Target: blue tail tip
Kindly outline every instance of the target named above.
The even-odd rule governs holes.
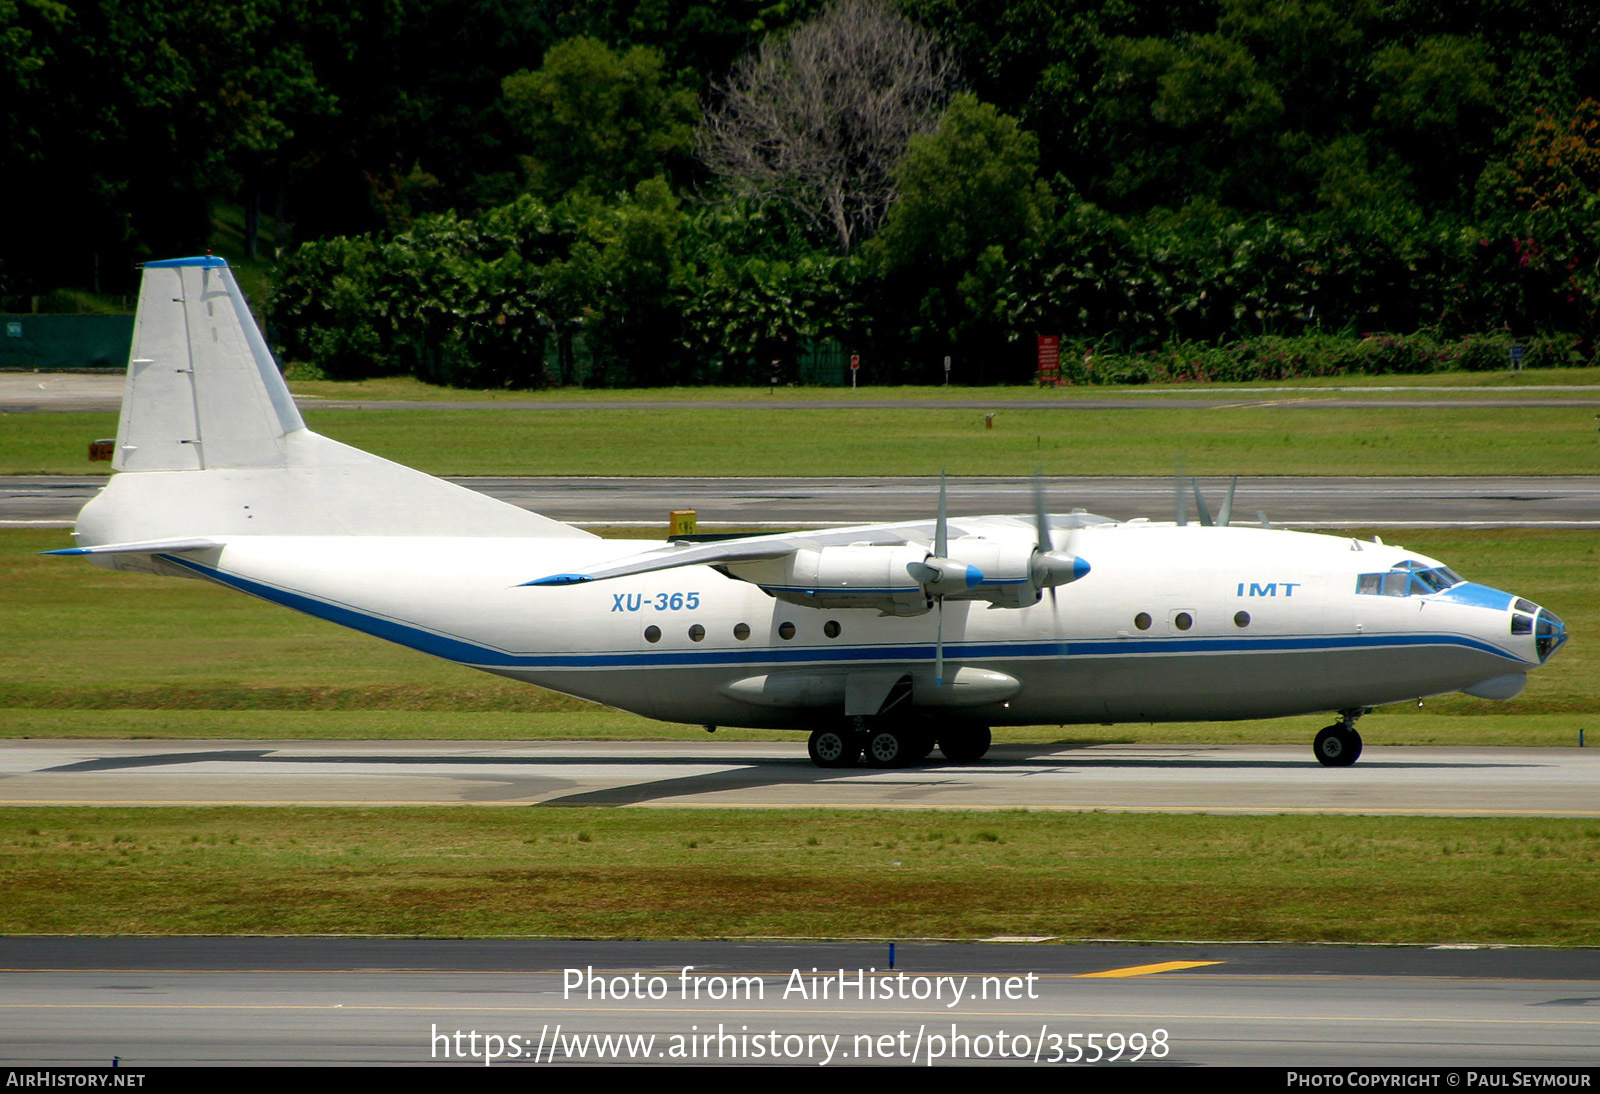
[[[522,587],[537,586],[559,586],[583,583],[592,580],[588,575],[569,573],[562,573],[547,576],[522,583]]]
[[[207,269],[225,267],[229,266],[227,261],[221,257],[207,254],[203,256],[197,256],[144,262],[144,268],[167,268],[198,267]]]

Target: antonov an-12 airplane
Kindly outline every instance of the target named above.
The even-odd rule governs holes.
[[[343,445],[307,430],[225,261],[209,256],[146,264],[114,458],[115,475],[78,516],[74,554],[115,569],[198,577],[462,664],[666,721],[809,732],[810,757],[823,767],[917,763],[937,746],[949,761],[974,762],[988,751],[991,726],[1258,718],[1330,712],[1337,719],[1315,736],[1314,756],[1329,767],[1353,764],[1362,745],[1353,723],[1373,706],[1457,691],[1489,699],[1510,699],[1567,638],[1562,621],[1537,604],[1462,578],[1439,561],[1382,542],[1230,524],[1231,498],[1213,521],[1197,491],[1198,522],[1186,521],[1182,489],[1175,522],[1118,521],[1081,512],[1047,515],[1039,488],[1033,515],[948,517],[943,498],[932,520],[699,542],[610,541]]]

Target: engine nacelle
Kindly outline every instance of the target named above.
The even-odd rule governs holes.
[[[1017,608],[1030,606],[1040,599],[1041,586],[1037,584],[1034,559],[1038,551],[1029,543],[1003,542],[971,537],[957,540],[949,544],[948,558],[979,572],[979,580],[966,589],[945,594],[948,599],[986,600],[1000,607]]]
[[[799,550],[784,558],[769,561],[729,564],[726,568],[732,576],[755,583],[774,597],[787,602],[814,608],[872,608],[889,615],[910,616],[922,614],[930,610],[929,595],[908,570],[911,565],[923,561],[927,550],[915,546],[843,545]]]

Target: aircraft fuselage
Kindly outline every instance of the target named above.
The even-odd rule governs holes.
[[[1362,708],[1463,689],[1525,672],[1541,663],[1535,632],[1512,634],[1515,596],[1468,582],[1414,596],[1358,592],[1361,574],[1388,574],[1396,563],[1440,564],[1401,548],[1333,536],[1253,528],[1202,528],[1127,521],[1073,530],[1072,550],[1094,561],[1093,573],[1020,610],[959,601],[944,605],[945,682],[935,682],[935,614],[899,618],[871,609],[822,610],[790,604],[707,566],[690,566],[566,587],[526,587],[528,577],[604,552],[630,554],[651,546],[637,541],[566,541],[431,537],[231,537],[217,551],[163,557],[165,564],[431,654],[657,719],[712,725],[812,730],[820,720],[843,715],[850,677],[897,675],[909,679],[910,707],[941,720],[987,725],[1243,719]],[[981,532],[985,517],[961,523]]]

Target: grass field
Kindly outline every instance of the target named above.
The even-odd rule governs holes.
[[[1368,392],[1376,398],[1392,396],[1396,390],[1459,392],[1462,396],[1504,394],[1507,390],[1534,389],[1552,397],[1563,397],[1561,392],[1540,389],[1559,388],[1590,389],[1570,394],[1591,397],[1600,382],[1600,368],[1560,368],[1505,372],[1459,372],[1413,375],[1352,375],[1234,384],[1181,382],[1140,385],[1088,385],[1053,388],[1030,385],[984,386],[878,386],[866,383],[853,391],[847,386],[807,386],[772,389],[764,386],[627,389],[574,387],[531,390],[490,390],[449,388],[425,383],[407,375],[356,381],[290,380],[295,395],[332,399],[483,401],[594,402],[637,400],[664,402],[700,401],[833,400],[856,398],[863,400],[901,399],[967,401],[984,399],[1035,400],[1043,406],[1063,399],[1124,398],[1133,395],[1204,395],[1247,388],[1310,397],[1350,396]]]
[[[307,424],[328,436],[437,475],[932,475],[945,468],[951,475],[1110,474],[1170,474],[1179,452],[1193,474],[1385,475],[1587,475],[1600,466],[1600,439],[1593,406],[1508,409],[1455,405],[1434,409],[1314,409],[1267,406],[1219,409],[998,412],[991,431],[979,409],[783,410],[691,409],[665,404],[644,409],[579,411],[307,411]],[[104,474],[107,465],[87,462],[87,443],[116,433],[115,414],[10,414],[0,428],[0,474]]]
[[[0,810],[0,859],[8,896],[0,905],[0,933],[339,933],[429,936],[552,935],[588,938],[916,937],[979,938],[999,934],[1086,938],[1600,945],[1592,895],[1600,889],[1600,824],[1592,821],[1172,816],[610,809],[13,809]]]

